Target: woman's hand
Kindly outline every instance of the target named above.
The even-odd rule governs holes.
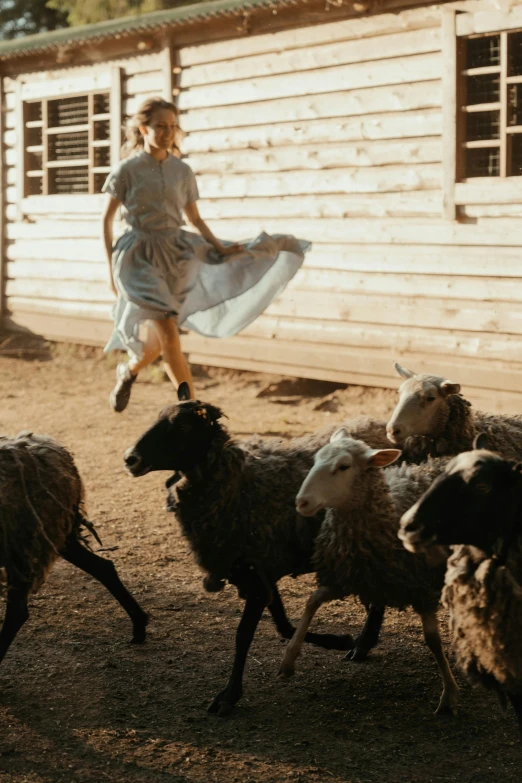
[[[238,253],[244,250],[245,246],[244,244],[235,243],[231,245],[225,246],[221,245],[220,247],[216,248],[220,255],[226,256]]]
[[[118,295],[118,291],[117,290],[113,279],[111,275],[110,284],[110,288],[115,297],[119,296]]]

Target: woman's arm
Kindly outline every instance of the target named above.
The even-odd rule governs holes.
[[[239,252],[243,249],[243,245],[237,243],[229,246],[224,246],[214,235],[201,217],[196,202],[191,202],[185,206],[184,211],[188,221],[201,235],[205,239],[222,255],[228,255]]]
[[[110,286],[113,293],[117,296],[117,290],[114,283],[112,272],[112,258],[113,236],[113,224],[116,212],[122,202],[106,193],[106,198],[102,215],[102,232],[105,250],[109,266],[109,274]]]

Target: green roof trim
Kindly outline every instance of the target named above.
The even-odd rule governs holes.
[[[61,46],[136,32],[151,32],[162,27],[175,27],[217,18],[237,15],[237,14],[263,8],[269,9],[306,3],[307,0],[210,0],[206,2],[183,5],[177,8],[105,21],[94,24],[60,29],[0,42],[0,61]]]

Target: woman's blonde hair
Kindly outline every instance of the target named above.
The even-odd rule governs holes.
[[[144,140],[139,128],[150,125],[153,113],[160,109],[166,109],[171,111],[176,116],[176,122],[179,116],[179,112],[175,104],[158,97],[154,97],[145,100],[139,107],[127,126],[125,134],[125,141],[122,147],[122,157],[127,157],[135,151],[144,147]],[[174,155],[181,156],[180,145],[182,133],[178,123],[171,151]]]

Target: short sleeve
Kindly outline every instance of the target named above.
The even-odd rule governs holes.
[[[195,176],[191,168],[187,166],[186,191],[186,204],[193,203],[199,199],[199,193],[197,184]]]
[[[124,170],[120,165],[109,174],[102,188],[102,192],[107,193],[113,197],[124,203],[127,189],[126,179]]]

